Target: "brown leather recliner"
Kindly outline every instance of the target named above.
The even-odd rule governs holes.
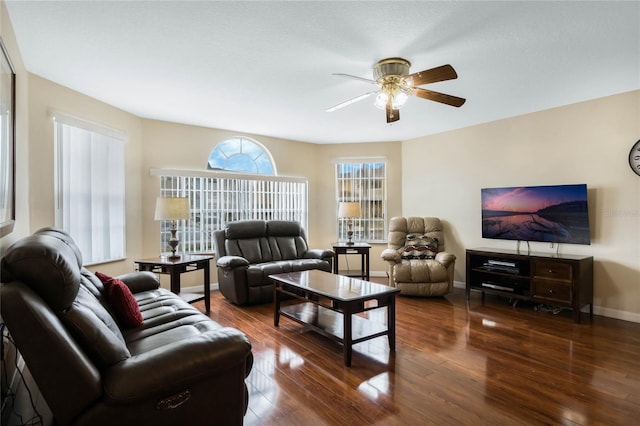
[[[453,282],[455,255],[445,252],[444,235],[440,219],[433,217],[395,217],[390,220],[388,239],[388,248],[381,253],[381,257],[389,263],[389,285],[401,289],[401,294],[417,296],[441,296],[450,293],[453,289]]]
[[[156,276],[149,272],[136,272],[119,277],[130,289],[138,303],[143,319],[142,325],[132,328],[119,325],[101,281],[83,266],[80,252],[68,234],[50,227],[18,241],[8,248],[1,262],[1,314],[27,365],[54,416],[56,425],[241,425],[247,408],[248,396],[245,379],[251,369],[253,360],[250,342],[240,330],[218,324],[168,290],[160,288]]]
[[[274,220],[269,221],[259,220],[245,220],[228,223],[225,228],[214,232],[214,244],[216,253],[219,290],[229,300],[237,305],[268,303],[273,300],[274,284],[268,275],[316,269],[331,272],[335,253],[329,249],[309,249],[305,231],[299,222]]]

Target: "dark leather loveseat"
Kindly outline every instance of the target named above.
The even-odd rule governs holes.
[[[237,305],[268,303],[273,300],[274,283],[267,277],[272,274],[315,269],[331,272],[334,251],[327,249],[309,249],[305,229],[297,222],[283,221],[246,220],[228,223],[225,228],[214,232],[214,244],[216,252],[219,290],[228,299]]]
[[[247,408],[248,396],[245,381],[253,362],[250,342],[240,330],[218,324],[168,290],[160,288],[156,276],[149,272],[134,272],[119,277],[130,290],[126,300],[139,306],[138,319],[142,324],[134,327],[122,325],[122,317],[106,284],[83,266],[80,252],[68,234],[48,227],[16,242],[5,253],[1,262],[1,314],[15,342],[55,418],[55,425],[241,425]]]

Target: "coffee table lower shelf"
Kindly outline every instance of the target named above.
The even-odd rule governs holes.
[[[311,329],[344,345],[344,316],[341,312],[337,312],[327,308],[309,302],[307,303],[301,303],[280,307],[280,314],[309,327]],[[351,345],[355,344],[378,337],[388,335],[388,330],[387,326],[376,321],[371,320],[358,315],[351,315],[352,327],[352,337],[350,343]]]

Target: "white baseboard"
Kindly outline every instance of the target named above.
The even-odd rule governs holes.
[[[204,285],[199,285],[197,286],[181,287],[181,291],[187,293],[191,292],[193,293],[204,292]],[[219,290],[219,288],[218,283],[211,283],[210,286],[210,291],[215,291]]]
[[[622,320],[636,323],[640,323],[640,314],[632,312],[618,310],[599,306],[594,306],[593,309],[595,315],[599,315],[611,318]]]

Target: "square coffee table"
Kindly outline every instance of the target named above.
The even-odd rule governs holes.
[[[312,330],[343,344],[344,362],[346,366],[351,366],[352,346],[360,342],[386,335],[388,339],[390,350],[395,351],[395,297],[401,290],[381,284],[316,270],[269,275],[275,284],[274,295],[274,326],[279,326],[280,314],[307,326]],[[385,324],[354,314],[387,307],[387,320]],[[282,295],[288,295],[303,302],[281,307]]]

